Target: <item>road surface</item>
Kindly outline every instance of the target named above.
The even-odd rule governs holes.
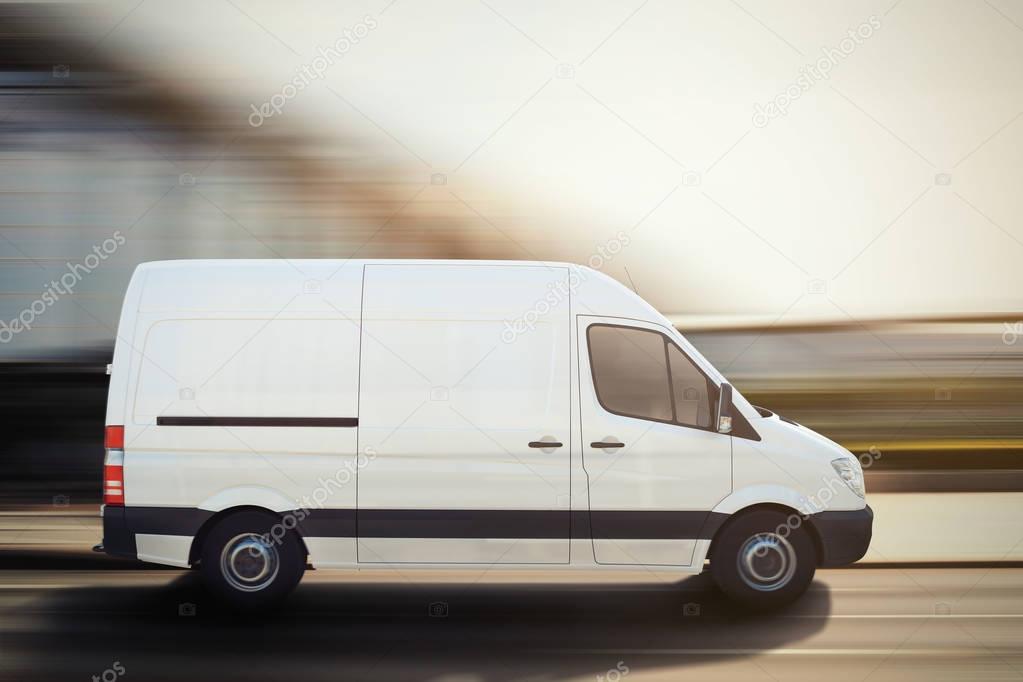
[[[68,548],[0,547],[0,680],[172,680],[554,680],[816,680],[1003,680],[1023,678],[1023,569],[1000,567],[956,568],[855,568],[821,571],[809,593],[793,608],[775,615],[749,615],[727,603],[704,576],[677,581],[642,571],[614,576],[557,572],[515,573],[493,570],[405,574],[389,571],[312,571],[281,612],[258,618],[238,618],[222,613],[200,586],[196,572],[154,569]]]

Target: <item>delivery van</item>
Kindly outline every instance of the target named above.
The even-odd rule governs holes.
[[[126,292],[110,371],[101,552],[179,567],[197,567],[212,591],[234,606],[257,609],[277,603],[294,588],[307,568],[398,568],[406,578],[414,570],[449,568],[633,570],[650,567],[682,576],[708,570],[725,594],[754,607],[776,607],[794,600],[808,587],[818,566],[846,565],[864,556],[871,537],[872,512],[865,503],[862,469],[856,456],[816,432],[749,403],[666,319],[631,290],[594,269],[566,263],[496,261],[351,260],[183,260],[140,264]]]

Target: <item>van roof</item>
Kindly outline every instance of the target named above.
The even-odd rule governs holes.
[[[407,259],[183,259],[146,262],[137,267],[133,281],[139,287],[144,279],[149,281],[143,298],[151,301],[155,297],[173,305],[187,301],[212,303],[213,291],[220,285],[228,288],[235,275],[244,280],[249,298],[259,299],[261,295],[257,289],[274,286],[278,282],[301,280],[331,281],[336,286],[345,286],[341,280],[353,283],[361,280],[361,270],[364,265],[482,266],[567,268],[570,272],[569,287],[581,313],[644,320],[670,327],[669,321],[628,287],[597,269],[567,262],[527,260]],[[210,274],[211,270],[223,269],[224,273]],[[265,269],[265,273],[253,273]]]
[[[282,263],[327,265],[336,267],[340,265],[349,264],[353,265],[380,264],[406,265],[410,264],[429,265],[500,265],[585,268],[589,271],[593,268],[568,262],[529,260],[440,259],[366,259],[342,258],[330,259],[308,258],[276,258],[272,259],[180,259],[143,262],[137,267],[141,269],[206,267],[227,265],[236,266],[243,265],[255,267],[277,267]]]

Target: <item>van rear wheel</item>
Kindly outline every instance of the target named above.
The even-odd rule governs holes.
[[[202,547],[200,569],[205,584],[219,598],[233,607],[241,609],[266,609],[280,604],[300,581],[305,569],[306,559],[302,544],[293,530],[286,530],[275,515],[254,511],[243,511],[224,518],[211,530]]]
[[[773,510],[757,510],[739,516],[726,525],[712,547],[710,567],[712,577],[720,588],[732,599],[750,607],[761,609],[779,608],[792,602],[802,595],[810,585],[815,574],[817,559],[815,547],[806,529],[789,522],[791,517]]]

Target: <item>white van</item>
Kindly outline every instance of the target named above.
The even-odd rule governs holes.
[[[662,315],[624,286],[592,269],[564,263],[487,261],[203,260],[146,263],[137,268],[126,293],[113,358],[107,412],[103,552],[181,567],[198,566],[211,588],[236,606],[259,607],[279,601],[312,567],[417,569],[463,567],[606,570],[648,567],[690,575],[709,569],[724,592],[751,605],[776,606],[798,597],[810,583],[817,567],[849,564],[864,555],[871,536],[872,512],[865,503],[862,471],[857,458],[835,443],[791,421],[749,404]]]

